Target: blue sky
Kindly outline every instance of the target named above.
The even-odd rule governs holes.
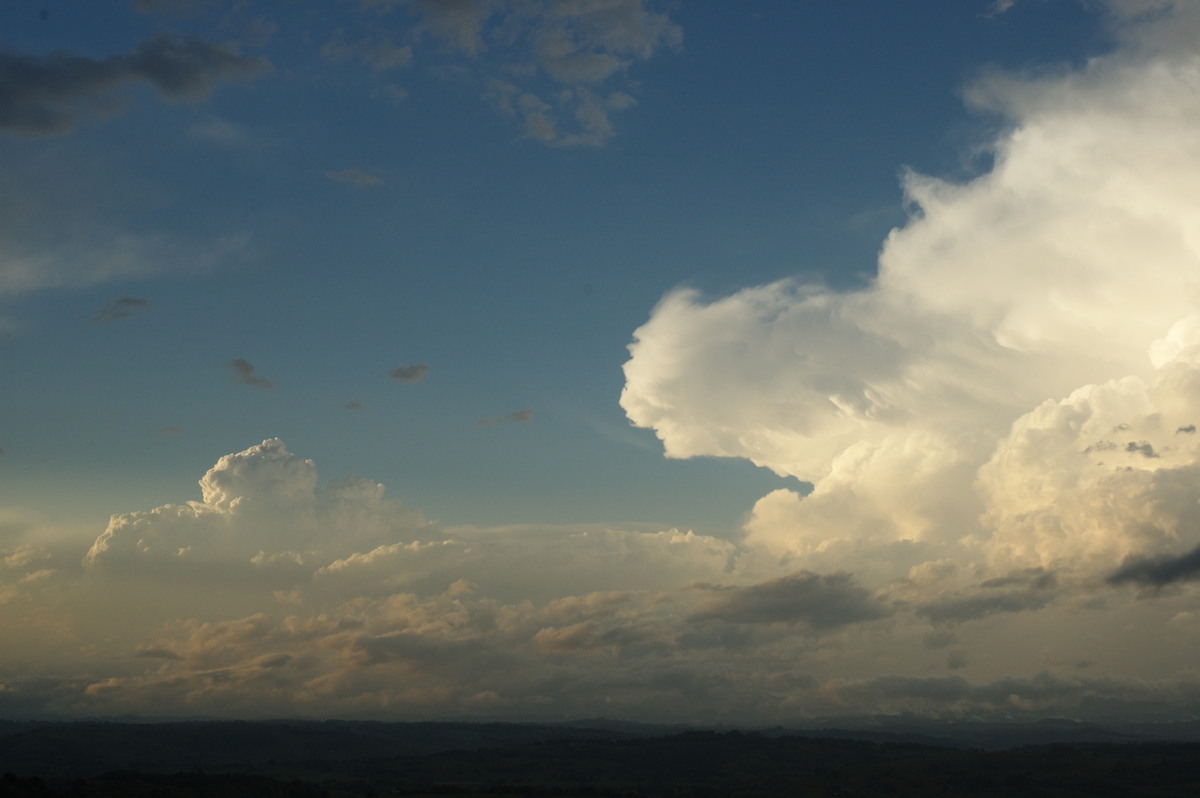
[[[50,137],[12,135],[4,148],[12,200],[33,207],[38,243],[90,235],[160,238],[128,277],[5,295],[3,315],[17,330],[5,345],[10,388],[5,421],[6,481],[23,495],[63,509],[62,481],[110,511],[173,500],[194,481],[195,464],[275,434],[304,449],[327,469],[368,473],[441,518],[457,522],[643,520],[692,526],[731,525],[776,478],[735,463],[664,463],[651,436],[630,431],[616,400],[629,336],[665,291],[683,283],[717,294],[795,274],[849,286],[870,277],[883,235],[904,219],[897,177],[901,166],[957,175],[979,168],[969,155],[989,121],[963,112],[959,91],[981,68],[1056,65],[1106,46],[1095,15],[1073,3],[1033,3],[990,18],[984,3],[928,3],[903,9],[881,1],[850,9],[831,4],[754,3],[729,11],[705,4],[656,9],[668,31],[602,87],[634,96],[638,105],[611,113],[612,133],[596,143],[549,147],[484,98],[485,84],[534,53],[495,44],[471,57],[426,33],[404,64],[376,70],[360,56],[321,57],[322,46],[381,37],[405,43],[419,15],[401,4],[389,14],[344,2],[300,10],[287,5],[162,4],[162,13],[139,13],[127,4],[14,4],[2,13],[10,53],[44,57],[62,50],[97,59],[120,55],[162,30],[238,44],[244,56],[271,63],[272,71],[213,87],[210,97],[170,104],[134,81],[102,96],[126,108],[108,116],[80,110],[76,128]],[[241,356],[278,385],[268,393],[233,386],[223,364]],[[111,326],[87,323],[99,308],[125,294],[154,304]],[[475,429],[476,420],[533,407],[536,422],[509,429]],[[419,385],[388,384],[388,370],[411,361],[430,364],[430,378]],[[349,169],[378,180],[361,186],[326,177]],[[156,435],[167,426],[185,430],[167,440]],[[532,82],[563,88],[542,74]]]
[[[23,653],[0,665],[0,698],[29,713],[140,712],[158,682],[203,684],[170,705],[180,712],[253,714],[255,679],[232,692],[212,686],[213,639],[259,629],[222,667],[255,674],[259,656],[310,657],[281,630],[340,616],[368,631],[320,643],[343,658],[279,682],[273,713],[416,715],[590,713],[760,720],[834,711],[1077,711],[1087,700],[1164,701],[1195,649],[1189,630],[1150,668],[1130,664],[1135,642],[1088,642],[1103,629],[1181,629],[1200,608],[1190,590],[1190,420],[1196,238],[1187,182],[1198,160],[1188,140],[1196,4],[1132,0],[667,3],[650,0],[347,0],[340,2],[141,0],[125,3],[13,2],[0,9],[0,561],[0,602],[23,609],[9,630]],[[496,681],[478,662],[402,695],[386,687],[394,641],[420,627],[428,648],[517,661],[545,682]],[[1039,679],[1050,698],[995,699],[1003,679]],[[685,710],[665,683],[704,681],[713,701]],[[239,586],[225,602],[199,598],[207,578]],[[22,686],[56,656],[55,690]],[[718,676],[742,670],[755,691],[735,694]],[[883,678],[939,680],[908,694]],[[1049,654],[1068,627],[1081,637]]]

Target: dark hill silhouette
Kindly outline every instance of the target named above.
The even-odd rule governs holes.
[[[805,735],[778,728],[763,732],[678,730],[600,721],[601,726],[486,723],[391,723],[340,721],[122,723],[92,722],[0,724],[0,798],[34,796],[163,796],[287,796],[339,798],[374,795],[441,796],[672,796],[971,796],[1200,796],[1200,742],[1091,742],[1094,735],[1140,736],[1064,721],[998,730],[982,724],[966,725],[976,736],[1015,737],[1020,729],[1075,742],[990,749],[913,742],[912,738],[937,739],[934,729],[863,732],[874,739],[853,739],[853,732],[832,729]]]

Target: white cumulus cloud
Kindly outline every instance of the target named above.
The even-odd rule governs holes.
[[[746,522],[746,541],[810,568],[843,568],[895,579],[925,560],[957,559],[999,573],[1018,567],[1064,568],[1095,577],[1115,568],[1124,556],[1187,552],[1200,541],[1191,522],[1200,493],[1190,476],[1200,459],[1190,436],[1176,432],[1195,424],[1200,396],[1193,391],[1200,295],[1200,156],[1200,60],[1192,42],[1164,35],[1172,24],[1193,25],[1196,4],[1114,3],[1113,16],[1125,24],[1126,47],[1075,69],[1034,76],[991,74],[967,88],[967,102],[1004,122],[992,144],[993,168],[963,183],[908,172],[902,180],[911,215],[882,245],[876,277],[863,289],[842,292],[793,280],[752,287],[711,300],[688,288],[670,292],[633,336],[621,403],[633,424],[654,430],[669,457],[735,456],[815,484],[810,495],[781,489],[761,499]]]

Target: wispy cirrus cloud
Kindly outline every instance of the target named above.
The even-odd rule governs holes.
[[[371,186],[383,185],[384,181],[378,176],[359,169],[352,168],[334,171],[326,171],[325,176],[331,180],[360,188]]]
[[[494,417],[485,418],[476,422],[476,426],[490,426],[499,424],[520,423],[530,423],[533,419],[534,411],[531,407],[526,409],[520,410]]]
[[[93,316],[92,323],[99,324],[109,323],[131,317],[140,311],[149,307],[153,304],[147,299],[134,297],[127,295],[122,296],[107,303]]]

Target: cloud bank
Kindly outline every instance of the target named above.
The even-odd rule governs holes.
[[[600,526],[471,528],[442,526],[386,495],[382,485],[356,476],[320,484],[315,464],[273,438],[221,458],[199,479],[200,499],[115,515],[89,547],[74,551],[68,539],[57,544],[27,519],[0,516],[0,635],[24,652],[24,662],[0,662],[0,705],[8,716],[139,714],[404,718],[616,716],[654,721],[781,723],[826,716],[903,712],[958,718],[1178,716],[1195,712],[1200,691],[1192,666],[1197,640],[1190,621],[1196,598],[1180,590],[1140,601],[1117,579],[1082,587],[1047,569],[1027,568],[984,579],[949,560],[921,563],[900,579],[882,582],[870,574],[799,569],[767,547],[672,529]]]

